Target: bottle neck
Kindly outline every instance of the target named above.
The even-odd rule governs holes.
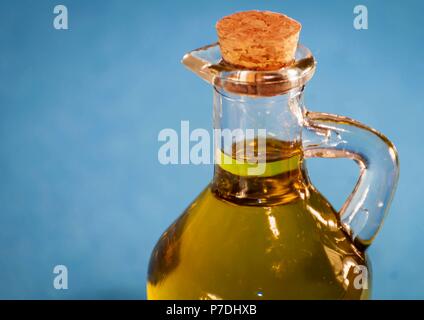
[[[213,189],[218,196],[237,203],[249,205],[262,205],[266,203],[279,203],[293,200],[299,193],[299,188],[303,185],[305,174],[303,168],[303,155],[301,146],[303,94],[303,88],[296,88],[283,95],[268,97],[252,97],[244,95],[237,95],[215,88],[214,93],[214,127],[215,137],[214,141],[215,167],[214,179],[212,185]]]
[[[301,137],[303,118],[302,112],[303,106],[303,88],[295,88],[285,94],[275,96],[267,97],[240,95],[234,94],[215,87],[214,92],[213,125],[215,129],[231,131],[236,134],[235,139],[241,138],[242,133],[249,135],[253,129],[255,135],[263,136],[265,131],[267,137],[282,141],[300,141]]]

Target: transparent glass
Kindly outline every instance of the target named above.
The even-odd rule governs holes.
[[[184,57],[183,64],[214,86],[214,129],[241,133],[230,136],[230,143],[225,143],[225,134],[215,140],[215,170],[213,180],[161,237],[153,251],[149,265],[147,291],[148,299],[356,299],[369,298],[371,277],[366,251],[378,232],[393,196],[399,173],[397,152],[392,143],[380,133],[354,120],[345,117],[307,111],[303,102],[303,94],[306,82],[311,78],[315,69],[315,61],[308,49],[299,45],[294,64],[281,70],[263,72],[236,69],[221,60],[219,48],[216,44],[195,50]],[[311,183],[307,173],[305,159],[312,157],[335,158],[351,158],[361,167],[359,180],[340,211],[336,211]],[[241,152],[236,146],[240,145],[252,147],[253,153]],[[250,139],[242,132],[253,129],[256,133]],[[263,171],[251,171],[253,165],[263,164]]]

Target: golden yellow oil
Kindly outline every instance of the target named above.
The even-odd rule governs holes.
[[[297,164],[285,172],[268,177],[236,176],[216,165],[214,180],[167,230],[159,240],[152,254],[149,267],[147,290],[148,299],[353,299],[368,298],[371,274],[363,274],[368,269],[365,254],[357,248],[341,224],[338,214],[327,201],[311,184],[304,169],[300,143],[268,140],[266,146],[266,162],[273,162],[298,158]]]

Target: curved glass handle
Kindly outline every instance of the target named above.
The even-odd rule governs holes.
[[[384,217],[388,209],[396,188],[399,174],[399,164],[397,152],[394,146],[385,136],[373,129],[347,117],[315,112],[305,112],[303,139],[305,157],[336,158],[349,158],[355,160],[360,168],[360,177],[353,191],[340,210],[341,222],[350,233],[356,243],[365,247],[371,244],[380,228]]]

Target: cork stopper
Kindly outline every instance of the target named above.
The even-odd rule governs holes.
[[[289,65],[293,62],[298,42],[301,25],[300,23],[282,14],[268,11],[254,11],[256,10],[236,13],[225,17],[218,21],[216,25],[222,57],[226,62],[235,66],[251,70],[276,70]]]

